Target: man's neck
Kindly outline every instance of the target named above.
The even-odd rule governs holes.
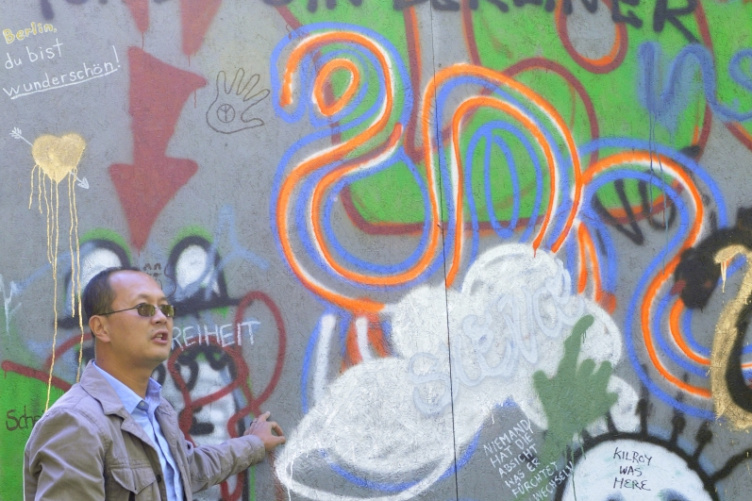
[[[105,358],[101,359],[97,356],[96,361],[97,366],[102,369],[121,382],[142,398],[145,398],[149,380],[154,369],[142,367],[132,367],[125,368],[111,362]]]

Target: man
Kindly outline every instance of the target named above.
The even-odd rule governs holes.
[[[265,454],[286,440],[278,423],[267,420],[269,412],[255,418],[245,435],[214,446],[193,446],[179,431],[176,412],[159,394],[160,385],[150,377],[155,368],[167,359],[171,349],[174,308],[169,304],[161,288],[152,277],[135,269],[111,268],[98,273],[87,285],[81,300],[94,339],[95,360],[87,365],[79,382],[55,403],[36,424],[26,445],[24,464],[25,500],[135,500],[192,501],[192,493],[216,484],[262,460]]]

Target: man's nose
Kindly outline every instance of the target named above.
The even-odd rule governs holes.
[[[165,323],[168,321],[169,317],[166,316],[163,312],[159,306],[158,308],[157,306],[155,315],[152,318],[152,320],[158,323]]]

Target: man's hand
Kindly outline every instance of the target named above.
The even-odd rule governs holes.
[[[275,448],[286,441],[282,428],[275,421],[267,421],[271,413],[268,411],[253,420],[249,428],[244,435],[254,435],[261,439],[267,452],[271,452]]]

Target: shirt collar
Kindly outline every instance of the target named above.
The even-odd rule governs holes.
[[[143,405],[139,408],[139,404],[144,400],[150,409],[156,408],[160,401],[161,385],[152,378],[149,378],[145,399],[143,399],[130,388],[119,380],[100,367],[94,361],[93,365],[111,385],[120,399],[127,411],[132,414],[137,409],[146,411]]]

